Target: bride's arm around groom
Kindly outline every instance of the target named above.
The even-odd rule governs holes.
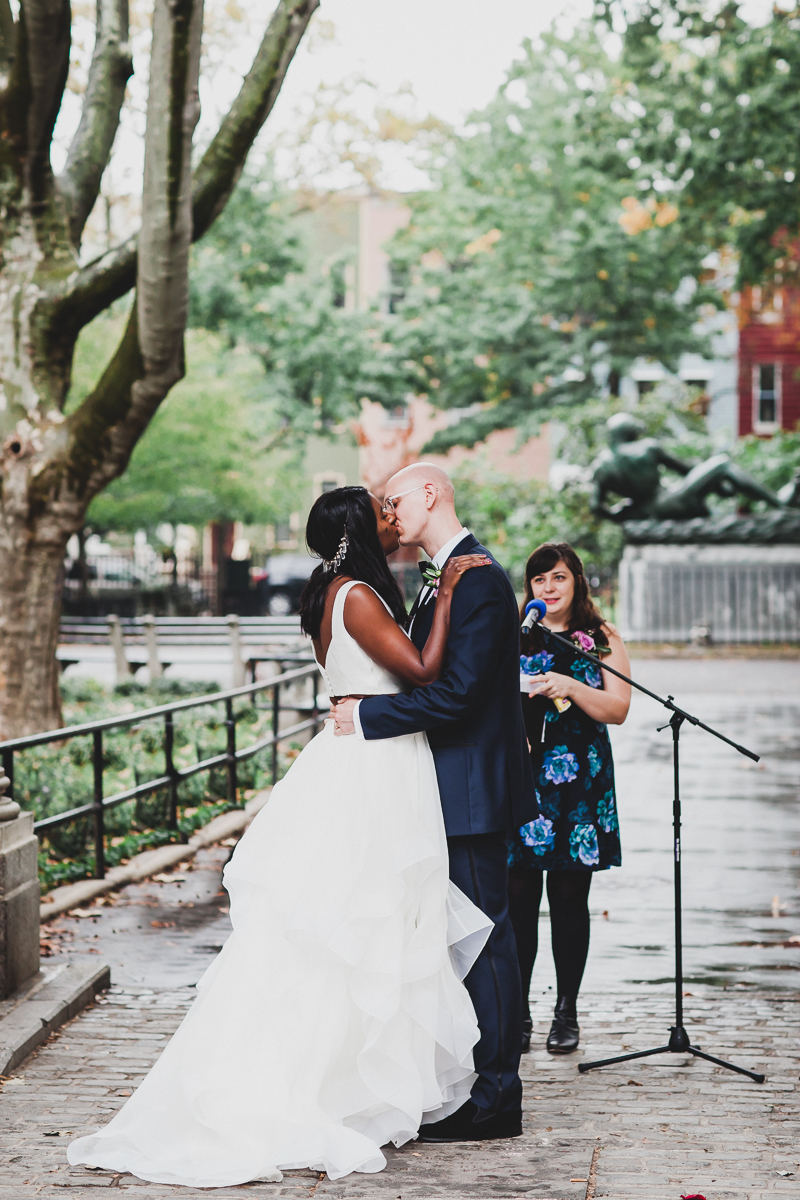
[[[423,1135],[449,1140],[511,1135],[519,1121],[521,1089],[518,1073],[521,1038],[521,996],[515,944],[507,913],[507,837],[538,814],[519,696],[519,616],[514,592],[504,570],[457,519],[451,480],[437,467],[417,463],[394,476],[387,485],[386,500],[395,513],[401,544],[421,546],[440,570],[452,555],[487,554],[491,565],[465,574],[453,596],[446,662],[441,678],[406,694],[370,697],[359,702],[345,701],[333,710],[340,733],[356,732],[370,741],[426,731],[433,752],[449,846],[451,878],[495,923],[493,935],[466,980],[477,1013],[482,1036],[474,1055],[479,1077],[472,1091],[472,1103],[437,1126],[423,1127]],[[412,611],[411,639],[418,648],[426,644],[436,602],[433,590],[424,588]]]

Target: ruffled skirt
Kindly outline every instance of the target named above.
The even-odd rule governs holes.
[[[231,899],[232,936],[198,985],[199,995],[181,1026],[138,1090],[104,1129],[70,1144],[68,1161],[129,1172],[147,1181],[201,1187],[228,1186],[259,1179],[278,1180],[282,1169],[314,1168],[335,1179],[354,1171],[375,1172],[386,1166],[380,1147],[413,1139],[421,1123],[446,1117],[468,1099],[474,1076],[471,1051],[479,1036],[473,1007],[462,981],[488,937],[492,924],[449,880],[446,842],[432,757],[424,734],[370,742],[355,737],[335,738],[329,723],[300,755],[236,849],[223,877]]]

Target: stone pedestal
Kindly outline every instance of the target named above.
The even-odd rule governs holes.
[[[33,831],[33,813],[19,812],[5,821],[0,811],[0,1000],[4,999],[39,970],[39,917],[38,840]],[[6,800],[0,808],[10,804]]]
[[[624,636],[637,641],[673,641],[707,640],[719,643],[751,643],[800,642],[800,544],[718,544],[639,541],[626,547],[620,567],[619,584],[619,622]]]

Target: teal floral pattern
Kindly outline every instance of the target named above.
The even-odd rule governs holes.
[[[545,780],[558,784],[569,782],[577,778],[578,770],[578,761],[574,754],[569,752],[566,745],[561,745],[548,752],[544,756],[543,772]]]
[[[597,830],[593,824],[582,824],[574,826],[569,836],[570,852],[573,859],[579,859],[586,867],[596,867],[599,863],[599,851]]]
[[[597,809],[598,822],[603,830],[607,833],[616,833],[619,829],[619,824],[617,815],[615,798],[613,790],[609,790],[602,799],[598,802]]]
[[[545,652],[541,652],[538,654],[530,656],[520,655],[520,671],[527,674],[539,674],[548,672],[552,669],[554,661],[554,656]]]
[[[612,753],[606,725],[592,719],[574,702],[560,714],[550,699],[522,694],[522,703],[541,816],[523,827],[511,845],[509,862],[542,870],[601,870],[621,864],[621,854]],[[521,669],[530,673],[547,670],[573,677],[596,689],[603,686],[602,671],[590,661],[580,658],[553,641],[548,644],[544,632],[535,629],[522,648]]]
[[[525,845],[532,848],[534,853],[540,856],[552,848],[555,838],[552,822],[541,815],[536,820],[525,825],[520,828],[520,835]]]

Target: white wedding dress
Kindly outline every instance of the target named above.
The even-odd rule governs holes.
[[[280,1179],[280,1170],[310,1167],[337,1179],[353,1171],[377,1172],[386,1165],[380,1146],[414,1139],[420,1123],[443,1118],[467,1100],[474,1079],[472,1049],[479,1036],[473,1007],[462,980],[486,942],[492,923],[449,881],[447,847],[432,755],[423,733],[379,741],[336,736],[330,721],[298,757],[238,845],[224,873],[234,932],[198,985],[199,994],[181,1026],[137,1091],[106,1127],[69,1145],[68,1161],[129,1173],[151,1182],[211,1187]],[[369,658],[344,628],[343,609],[353,583],[342,586],[334,601],[332,638],[323,675],[331,695],[397,693],[402,685]]]

